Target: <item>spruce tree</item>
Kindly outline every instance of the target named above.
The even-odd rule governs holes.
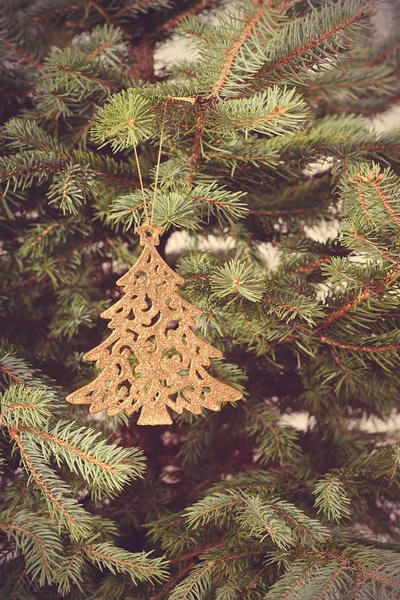
[[[370,121],[399,101],[400,34],[395,27],[381,40],[373,30],[374,5],[368,0],[236,0],[223,5],[216,0],[3,0],[0,22],[1,89],[0,340],[0,598],[15,600],[239,600],[394,600],[400,598],[400,446],[397,432],[372,432],[364,426],[368,417],[388,421],[398,411],[400,336],[400,253],[399,132],[377,133]],[[245,398],[199,414],[172,413],[173,425],[138,426],[138,416],[91,414],[85,406],[67,404],[65,396],[97,379],[101,371],[81,358],[107,338],[107,324],[100,316],[124,296],[117,284],[142,252],[136,229],[144,220],[143,194],[158,226],[163,228],[159,253],[185,283],[179,292],[184,303],[199,307],[194,334],[226,357],[211,359],[210,377],[237,389]],[[156,72],[153,52],[175,34],[186,39],[193,51]],[[155,171],[160,143],[162,152],[158,188],[154,195]],[[175,244],[177,231],[186,232],[184,248]],[[302,429],[294,417],[301,414],[307,424]]]

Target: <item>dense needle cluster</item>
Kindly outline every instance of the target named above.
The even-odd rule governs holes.
[[[376,7],[368,0],[236,0],[223,6],[218,0],[5,0],[0,21],[1,150],[0,165],[0,407],[0,597],[15,600],[391,600],[400,598],[399,516],[400,512],[400,442],[396,433],[373,433],[364,427],[367,417],[390,418],[397,411],[400,380],[400,251],[399,132],[376,133],[369,118],[382,114],[399,99],[400,37],[395,28],[382,39],[375,34],[370,18]],[[195,335],[226,358],[213,358],[208,371],[220,389],[231,385],[245,400],[199,414],[172,414],[171,426],[137,427],[137,415],[91,415],[85,406],[70,406],[64,397],[95,380],[101,373],[81,358],[110,334],[99,315],[120,301],[124,292],[116,285],[142,252],[135,229],[145,220],[145,204],[163,231],[159,248],[162,258],[183,279],[182,302],[198,307]],[[174,34],[185,37],[194,52],[156,71],[153,51]],[[153,189],[160,137],[163,141],[157,195]],[[186,232],[186,246],[173,245],[178,230]]]

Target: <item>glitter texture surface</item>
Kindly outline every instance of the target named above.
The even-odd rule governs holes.
[[[108,327],[113,330],[107,339],[84,356],[85,361],[96,361],[98,369],[104,369],[95,380],[69,395],[66,400],[75,404],[90,404],[91,413],[107,410],[111,416],[123,411],[129,415],[140,410],[138,425],[164,425],[173,423],[167,407],[180,414],[185,409],[199,415],[204,408],[216,411],[220,409],[221,403],[238,401],[242,396],[240,392],[210,376],[204,368],[210,365],[210,359],[222,357],[221,352],[197,337],[191,328],[195,325],[194,317],[202,315],[202,311],[181,298],[176,291],[185,281],[169,267],[156,250],[162,228],[149,222],[137,228],[143,251],[137,262],[116,284],[124,287],[124,296],[112,306],[103,312],[101,316],[110,320]]]

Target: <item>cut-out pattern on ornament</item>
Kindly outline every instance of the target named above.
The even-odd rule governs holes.
[[[242,396],[240,392],[210,376],[204,367],[210,366],[210,359],[223,357],[221,352],[197,337],[191,328],[196,324],[194,318],[203,312],[180,297],[176,291],[185,282],[163,260],[155,248],[159,243],[160,227],[148,222],[136,230],[140,233],[140,242],[144,249],[137,262],[117,283],[124,287],[124,296],[100,315],[110,321],[108,327],[114,331],[105,341],[83,356],[86,361],[97,361],[97,367],[104,370],[95,380],[69,395],[66,400],[75,404],[90,404],[90,413],[108,410],[108,414],[113,415],[123,411],[129,415],[140,410],[139,425],[172,424],[169,408],[180,414],[186,409],[195,414],[200,414],[204,408],[216,411],[220,409],[221,403],[238,401]]]

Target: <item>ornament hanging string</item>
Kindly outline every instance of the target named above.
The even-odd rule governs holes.
[[[137,146],[134,142],[133,146],[136,164],[140,185],[142,195],[144,210],[146,218],[146,221],[150,221],[149,220],[147,205],[143,183],[142,174],[140,166],[140,164],[137,151]]]
[[[164,106],[161,124],[160,139],[159,143],[157,160],[155,174],[154,188],[152,202],[151,215],[149,216],[147,203],[143,183],[143,179],[139,160],[137,152],[137,146],[134,142],[133,146],[136,164],[138,172],[140,186],[142,194],[145,217],[146,224],[154,225],[154,219],[155,205],[157,197],[158,184],[161,161],[162,151],[165,135],[165,127],[167,108],[169,102],[173,100],[178,101],[187,102],[194,104],[197,98],[193,97],[179,97],[167,96]]]
[[[162,116],[160,138],[156,167],[154,190],[152,203],[151,216],[149,217],[148,207],[146,199],[141,168],[137,150],[137,145],[134,141],[133,147],[138,174],[144,209],[146,223],[150,225],[154,223],[154,209],[156,200],[158,183],[160,164],[161,163],[162,147],[164,141],[166,113],[168,101],[172,98],[168,96],[165,103]]]
[[[160,167],[162,151],[162,146],[164,141],[165,129],[165,124],[167,107],[170,97],[167,97],[164,107],[161,125],[160,140],[156,167],[154,189],[152,206],[150,222],[153,223],[154,219],[155,202],[156,202],[158,182],[159,176]]]

